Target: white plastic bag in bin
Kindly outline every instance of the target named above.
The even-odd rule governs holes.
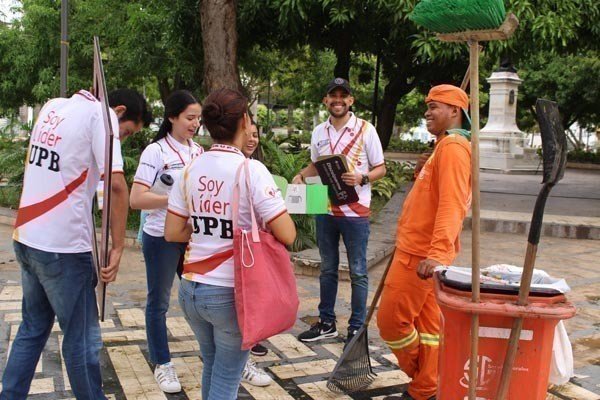
[[[497,264],[486,268],[482,268],[480,279],[481,283],[488,283],[504,285],[515,288],[518,291],[523,268],[512,265],[504,264]],[[565,280],[561,278],[554,278],[544,271],[538,269],[534,269],[532,280],[531,288],[546,289],[553,289],[565,294],[571,290]],[[471,268],[466,268],[453,266],[436,268],[437,271],[446,270],[446,278],[453,281],[471,284]]]
[[[550,384],[561,385],[567,383],[574,374],[573,357],[572,347],[566,330],[563,321],[560,321],[557,325],[555,329],[549,380]]]

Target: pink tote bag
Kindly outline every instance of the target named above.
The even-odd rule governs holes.
[[[289,329],[295,324],[299,303],[295,277],[289,254],[285,246],[270,233],[258,228],[252,201],[248,162],[247,158],[238,169],[235,182],[232,215],[234,235],[233,239],[235,282],[235,299],[238,322],[242,337],[242,350],[248,350],[259,342]],[[250,206],[252,226],[250,231],[238,228],[241,183],[245,184]],[[244,172],[244,183],[240,181],[242,168]]]

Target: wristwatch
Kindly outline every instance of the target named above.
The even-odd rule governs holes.
[[[360,186],[362,186],[368,184],[370,182],[368,174],[364,174],[363,176],[362,174],[362,180],[361,178]]]

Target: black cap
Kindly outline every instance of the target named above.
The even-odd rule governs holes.
[[[344,89],[346,91],[350,94],[352,94],[351,88],[349,83],[346,79],[340,78],[339,77],[334,79],[327,85],[327,88],[326,93],[328,94],[335,89],[339,87],[340,88]]]

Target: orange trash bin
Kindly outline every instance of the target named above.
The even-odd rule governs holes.
[[[486,293],[482,287],[480,303],[471,303],[471,290],[460,290],[442,282],[439,271],[434,277],[436,298],[442,313],[442,317],[437,400],[468,400],[471,317],[473,313],[479,313],[479,335],[477,400],[495,400],[511,328],[515,317],[525,317],[507,399],[511,400],[542,400],[546,399],[555,328],[559,321],[573,317],[576,312],[575,307],[567,301],[563,294],[545,294],[541,296],[530,295],[528,306],[517,306],[518,287],[513,295],[493,293]]]

